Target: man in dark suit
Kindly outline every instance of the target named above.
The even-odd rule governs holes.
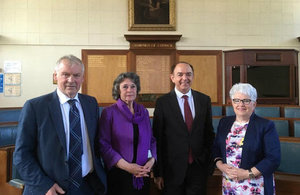
[[[193,66],[185,62],[181,62],[171,67],[171,80],[175,85],[175,89],[169,93],[159,98],[156,103],[153,121],[153,129],[157,142],[157,162],[154,170],[155,182],[159,189],[163,189],[164,194],[169,195],[199,195],[206,194],[206,186],[208,173],[210,172],[209,167],[211,160],[211,149],[214,137],[211,112],[211,102],[209,97],[202,93],[192,90],[191,87],[194,75]]]
[[[59,59],[55,68],[54,78],[57,82],[57,90],[53,92],[27,101],[24,106],[20,116],[14,158],[14,162],[25,184],[24,195],[54,195],[58,194],[79,195],[86,195],[103,194],[106,190],[106,177],[97,148],[97,141],[96,136],[98,125],[98,105],[95,98],[87,95],[79,94],[78,92],[83,81],[84,67],[80,59],[72,55],[68,55]]]

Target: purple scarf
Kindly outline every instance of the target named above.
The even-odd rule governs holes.
[[[132,114],[128,107],[126,103],[119,98],[116,103],[121,113],[126,117],[128,121],[132,123],[137,124],[143,120],[144,120],[145,117],[149,117],[150,116],[146,116],[145,108],[135,102],[133,102],[134,114]],[[141,177],[138,178],[133,175],[133,184],[134,188],[138,190],[142,189],[143,185],[144,185],[143,178]],[[143,165],[139,157],[137,156],[136,162],[137,164],[142,166]]]
[[[133,123],[136,124],[137,124],[142,121],[145,117],[145,108],[143,106],[139,105],[135,102],[133,102],[134,114],[134,115],[132,114],[127,105],[127,104],[120,99],[118,99],[116,104],[117,104],[118,107],[122,114],[126,117],[128,121]]]

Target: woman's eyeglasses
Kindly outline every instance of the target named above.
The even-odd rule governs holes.
[[[250,99],[232,99],[232,100],[234,104],[239,104],[241,102],[245,105],[249,105],[252,100]]]

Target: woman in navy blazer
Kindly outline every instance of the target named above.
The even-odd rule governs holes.
[[[271,195],[275,194],[275,184],[273,174],[279,165],[280,163],[280,144],[278,135],[273,122],[269,120],[257,116],[254,112],[256,104],[257,94],[256,90],[252,85],[245,83],[234,84],[230,91],[230,96],[235,115],[222,118],[219,123],[218,129],[213,148],[213,155],[217,168],[223,173],[222,188],[223,194],[260,194]]]
[[[104,109],[101,116],[99,134],[100,132],[100,152],[108,169],[108,195],[126,195],[128,194],[143,195],[149,194],[149,174],[156,158],[156,143],[152,133],[148,111],[141,105],[135,102],[136,96],[140,89],[139,77],[135,73],[129,72],[127,73],[121,73],[114,82],[113,87],[113,96],[117,101],[116,103]]]

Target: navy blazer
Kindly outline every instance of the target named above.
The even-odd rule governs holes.
[[[214,139],[214,135],[212,123],[211,108],[211,101],[208,95],[192,90],[192,92],[195,108],[195,117],[192,124],[191,134],[189,132],[182,116],[175,91],[174,90],[169,93],[159,98],[156,103],[153,120],[153,131],[156,138],[157,146],[157,162],[154,168],[155,177],[162,177],[176,184],[181,184],[185,177],[188,166],[188,158],[189,148],[191,147],[194,160],[204,168],[207,172],[202,174],[208,174],[208,170],[211,157],[211,150]]]
[[[271,194],[273,195],[273,174],[280,164],[281,153],[280,152],[280,143],[278,135],[273,122],[264,118],[260,117],[253,113],[250,118],[250,119],[245,136],[244,141],[242,148],[242,156],[240,168],[248,170],[254,166],[261,172],[264,178],[264,185],[265,195]],[[214,159],[220,156],[225,164],[226,162],[226,145],[225,141],[230,130],[235,120],[235,116],[228,116],[230,117],[225,117],[220,120],[217,133],[214,144],[213,149],[213,153]]]
[[[14,155],[14,164],[16,165],[17,169],[25,183],[24,195],[33,194],[35,195],[44,194],[51,188],[54,183],[58,183],[64,190],[68,190],[69,183],[68,179],[69,173],[66,144],[66,139],[59,99],[56,90],[55,92],[32,99],[26,102],[22,110],[19,121],[18,130]],[[83,111],[88,132],[91,149],[94,169],[104,185],[106,187],[106,178],[104,170],[102,166],[99,153],[95,151],[96,136],[98,125],[98,119],[99,115],[97,102],[95,98],[87,95],[79,94],[78,95]]]

